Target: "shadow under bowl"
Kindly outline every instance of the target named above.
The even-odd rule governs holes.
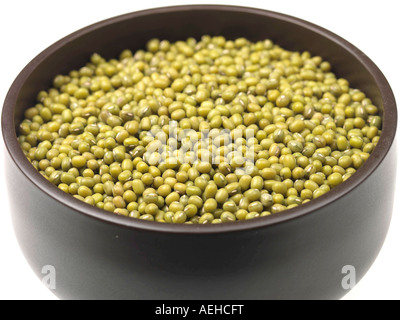
[[[6,150],[6,177],[9,190],[12,219],[16,235],[23,253],[38,277],[43,278],[43,267],[52,266],[56,272],[56,287],[53,292],[62,299],[339,299],[348,292],[342,285],[344,266],[354,266],[359,281],[374,261],[382,246],[390,223],[393,205],[396,161],[393,146],[397,122],[397,112],[393,94],[387,81],[375,64],[354,46],[336,35],[314,24],[289,16],[259,9],[229,6],[197,5],[159,8],[131,13],[100,22],[75,32],[46,49],[27,65],[13,83],[5,100],[2,115],[2,127]],[[64,193],[44,179],[27,160],[18,143],[16,130],[26,108],[34,104],[37,92],[50,87],[54,76],[83,66],[94,51],[108,58],[117,57],[122,50],[128,48],[134,51],[144,47],[148,40],[155,37],[174,41],[193,37],[198,38],[203,34],[222,35],[230,39],[245,37],[253,41],[269,38],[286,49],[302,51],[306,50],[331,62],[337,75],[349,80],[351,85],[364,91],[380,109],[383,120],[383,129],[380,141],[368,160],[351,178],[321,197],[301,206],[271,216],[248,221],[217,225],[174,225],[143,221],[114,215],[86,204]]]

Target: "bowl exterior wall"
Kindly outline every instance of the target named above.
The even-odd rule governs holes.
[[[56,272],[56,296],[65,299],[337,299],[347,293],[342,284],[347,274],[342,272],[344,266],[354,266],[357,280],[362,278],[375,259],[385,239],[392,213],[394,182],[395,154],[392,150],[379,168],[364,183],[344,197],[317,211],[305,216],[268,227],[245,231],[219,234],[173,234],[130,229],[92,218],[76,212],[45,194],[24,176],[10,159],[6,163],[6,170],[14,228],[21,247],[32,268],[41,279],[47,274],[42,272],[45,266],[53,266]]]

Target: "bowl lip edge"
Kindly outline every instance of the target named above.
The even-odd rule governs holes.
[[[26,65],[13,82],[4,101],[1,123],[3,134],[3,140],[8,154],[13,162],[23,175],[44,193],[62,204],[83,215],[120,226],[134,229],[168,233],[191,234],[207,234],[233,232],[261,228],[274,225],[306,216],[344,196],[358,186],[372,174],[386,157],[394,141],[397,127],[397,110],[394,95],[386,78],[372,60],[351,43],[330,31],[306,20],[282,13],[259,8],[227,5],[181,5],[154,8],[131,12],[103,20],[87,26],[74,32],[59,40],[41,52]],[[346,181],[323,196],[298,207],[265,217],[260,217],[256,219],[231,223],[204,225],[188,225],[166,224],[129,218],[115,215],[80,201],[63,192],[45,179],[41,175],[28,161],[19,146],[15,132],[13,117],[14,103],[18,97],[18,93],[32,71],[51,54],[67,43],[85,34],[113,23],[135,18],[143,15],[156,14],[189,10],[215,10],[239,12],[244,12],[261,15],[298,25],[334,42],[354,56],[373,77],[380,92],[384,106],[389,106],[384,112],[383,116],[384,120],[381,138],[375,150],[380,152],[373,152],[367,164],[358,169],[350,181]]]

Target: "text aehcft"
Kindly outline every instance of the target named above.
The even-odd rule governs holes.
[[[156,315],[179,315],[184,318],[190,314],[205,315],[238,315],[242,314],[242,309],[244,305],[229,305],[231,304],[223,305],[205,304],[200,306],[200,308],[195,308],[187,306],[188,307],[182,306],[170,306],[163,304],[160,306],[156,307],[155,312]]]

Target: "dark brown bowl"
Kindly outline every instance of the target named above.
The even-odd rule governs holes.
[[[45,50],[27,65],[12,85],[6,98],[2,114],[2,127],[6,150],[6,172],[14,227],[20,246],[31,266],[39,277],[43,277],[42,268],[50,265],[56,269],[56,296],[66,299],[338,299],[348,292],[343,285],[345,265],[354,267],[359,281],[371,266],[382,246],[391,220],[395,178],[395,153],[392,147],[397,123],[397,112],[393,93],[384,76],[372,61],[350,43],[323,28],[296,18],[259,9],[225,6],[202,5],[161,8],[131,13],[100,22],[73,33]],[[50,86],[53,76],[83,66],[92,52],[97,52],[109,58],[116,57],[125,48],[135,49],[143,48],[147,40],[154,37],[176,40],[199,36],[204,34],[223,35],[228,38],[245,37],[251,40],[270,38],[285,48],[293,50],[307,50],[331,62],[337,75],[349,79],[351,86],[362,89],[380,109],[383,117],[382,136],[370,159],[348,180],[325,195],[302,206],[267,217],[237,223],[214,225],[174,225],[149,222],[117,216],[88,205],[64,193],[41,176],[26,159],[16,139],[16,129],[25,109],[34,103],[37,92]]]

